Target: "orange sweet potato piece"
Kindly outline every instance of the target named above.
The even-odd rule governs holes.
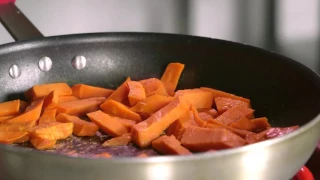
[[[0,116],[6,116],[15,115],[19,113],[20,111],[20,100],[12,100],[14,101],[9,101],[0,103]]]
[[[233,122],[235,122],[239,120],[244,117],[246,117],[250,118],[252,115],[254,111],[255,110],[246,107],[240,106],[236,106],[229,109],[225,112],[216,118],[214,119],[226,125],[230,125]]]
[[[255,133],[245,130],[237,129],[223,124],[213,119],[211,119],[210,121],[209,119],[207,126],[205,127],[210,128],[215,128],[226,129],[243,138],[247,137],[246,136],[255,134]]]
[[[127,86],[127,82],[131,81],[130,77],[128,77],[114,92],[106,99],[109,100],[113,100],[119,102],[121,102],[128,97],[129,89],[128,84]]]
[[[106,152],[98,154],[97,154],[93,157],[97,157],[98,159],[98,157],[107,158],[112,158],[112,155]]]
[[[243,101],[249,104],[250,104],[250,99],[244,98],[245,97],[236,96],[236,95],[225,92],[211,88],[205,87],[203,87],[199,88],[213,93],[213,97],[215,98],[219,97],[223,97],[239,100]]]
[[[145,90],[143,86],[140,82],[134,81],[128,81],[127,84],[129,89],[128,98],[131,107],[132,106],[136,105],[139,102],[145,99],[146,98],[146,94]]]
[[[129,119],[137,121],[141,121],[141,119],[140,115],[135,112],[131,110],[126,106],[121,103],[114,100],[108,100],[104,102],[100,107],[102,110],[104,112],[111,115],[121,117],[127,119]]]
[[[70,115],[63,113],[61,113],[56,116],[56,121],[65,123],[70,122],[74,124],[73,131],[74,134],[78,136],[94,136],[98,130],[99,128],[95,123],[86,121],[79,118],[80,117]]]
[[[106,98],[110,96],[114,91],[114,90],[104,88],[100,87],[91,86],[84,84],[76,84],[74,85],[73,85],[71,89],[72,89],[73,95],[81,99],[84,99],[94,97],[106,97]]]
[[[252,127],[252,131],[261,131],[269,128],[272,126],[268,123],[268,119],[266,117],[263,117],[259,118],[251,119]]]
[[[55,118],[57,110],[56,108],[47,108],[45,109],[44,110],[41,116],[38,121],[39,126],[40,125],[44,123],[51,122],[57,121],[56,120]]]
[[[163,154],[176,155],[185,155],[192,154],[189,150],[182,146],[181,145],[180,141],[179,141],[173,136],[171,136],[163,135],[156,139],[157,140],[152,141],[152,147],[157,151]]]
[[[100,110],[93,112],[87,114],[87,115],[90,119],[93,122],[103,131],[113,137],[121,136],[123,134],[129,133],[128,129],[121,123],[115,119],[111,116],[105,113]]]
[[[50,108],[52,108],[56,107],[56,106],[58,102],[58,93],[55,91],[53,91],[49,93],[44,99],[43,105],[43,109]]]
[[[154,95],[159,95],[168,96],[168,94],[163,84],[159,79],[155,78],[151,78],[147,79],[141,80],[139,82],[142,84],[145,90],[147,98],[148,97]]]
[[[57,140],[52,139],[48,139],[41,137],[34,137],[30,139],[31,144],[37,149],[39,150],[43,150],[53,148],[57,141]]]
[[[8,131],[21,131],[30,132],[30,128],[31,129],[36,125],[36,121],[30,121],[28,122],[21,123],[7,124],[0,124],[0,130],[1,132]]]
[[[121,123],[121,124],[127,128],[128,132],[130,132],[133,125],[134,125],[138,122],[133,120],[127,119],[126,119],[118,117],[112,117],[115,119]]]
[[[144,158],[149,157],[146,153],[142,153],[136,156],[136,157],[140,158]]]
[[[23,123],[32,121],[36,121],[39,119],[41,112],[44,99],[42,98],[37,100],[36,100],[31,103],[26,109],[25,112],[19,115],[9,119],[3,121],[2,123],[14,124],[15,123]]]
[[[237,135],[225,129],[215,128],[216,129],[205,128],[193,126],[189,126],[185,131],[181,140],[181,144],[185,147],[192,151],[200,152],[203,151],[207,151],[213,149],[219,150],[220,149],[232,148],[239,147],[245,145],[246,141],[244,139]]]
[[[130,108],[133,111],[138,113],[144,117],[148,117],[160,109],[165,106],[173,100],[173,97],[169,96],[157,95],[158,94],[150,96],[142,101],[139,102],[134,106]]]
[[[71,96],[73,95],[69,96],[59,96],[58,99],[58,103],[60,103],[72,101],[79,100],[79,98],[75,96]]]
[[[173,123],[166,129],[166,133],[168,136],[173,135],[179,140],[180,140],[186,128],[191,125],[198,126],[196,122],[194,120],[194,115],[192,111],[188,111],[184,114],[177,120]]]
[[[176,88],[178,84],[179,79],[181,75],[185,65],[180,63],[169,63],[166,69],[161,78],[161,82],[162,82],[166,90],[169,95],[173,95]]]
[[[31,134],[31,138],[36,137],[41,137],[45,139],[52,139],[57,140],[64,139],[68,137],[72,134],[74,125],[72,124],[74,123],[69,123],[53,122],[49,122],[44,124],[36,126],[33,128]]]
[[[19,112],[21,113],[25,111],[29,104],[30,103],[20,100],[20,105]]]
[[[192,105],[191,108],[192,113],[193,111],[194,116],[194,120],[198,126],[202,127],[206,127],[207,123],[207,122],[202,119],[201,118],[199,115],[199,113],[197,109]]]
[[[0,143],[4,144],[21,143],[27,141],[28,141],[29,137],[29,133],[28,132],[18,131],[1,131],[0,134]]]
[[[10,115],[8,116],[1,116],[0,119],[0,123],[5,120],[15,117],[15,115]]]
[[[202,109],[198,109],[200,115],[200,113],[205,113],[209,115],[213,118],[215,118],[219,116],[219,113],[213,108],[209,109],[206,108]]]
[[[129,144],[131,141],[131,133],[127,133],[120,136],[116,137],[115,137],[105,141],[102,145],[103,146],[123,146]]]
[[[177,96],[174,100],[167,105],[162,108],[147,119],[144,121],[140,122],[132,127],[131,132],[132,137],[132,141],[136,143],[137,145],[141,147],[145,147],[149,145],[155,139],[167,128],[176,120],[181,117],[184,113],[188,111],[190,106],[190,103],[184,99]]]
[[[248,131],[252,131],[253,127],[253,125],[251,121],[252,120],[250,120],[246,117],[244,117],[239,120],[231,123],[230,126],[231,127],[238,129],[246,130]]]
[[[214,99],[218,112],[221,114],[228,110],[229,109],[236,106],[243,106],[249,108],[250,108],[250,104],[247,102],[240,100],[230,98],[222,97],[218,97],[214,98]]]
[[[211,92],[200,89],[187,89],[185,90],[178,90],[175,94],[175,96],[183,96],[197,109],[204,108],[210,108],[212,107],[213,99],[213,95]]]
[[[70,87],[65,83],[49,83],[51,84],[46,84],[36,85],[31,88],[27,91],[25,93],[25,97],[29,100],[33,100],[38,98],[47,96],[50,92],[55,91],[57,94],[57,96],[63,96],[72,95],[72,91]]]
[[[204,120],[205,121],[206,121],[213,118],[212,116],[205,112],[199,112],[199,115],[200,119]]]
[[[104,97],[92,97],[94,98],[81,99],[79,100],[66,102],[60,103],[57,106],[57,114],[61,113],[65,113],[71,115],[78,116],[82,116],[88,113],[96,111],[100,109],[100,105],[104,102],[106,98]]]

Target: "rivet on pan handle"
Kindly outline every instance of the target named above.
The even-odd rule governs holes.
[[[14,39],[15,41],[31,39],[36,38],[43,37],[42,33],[32,24],[29,20],[15,5],[12,0],[0,0],[0,21],[6,29]]]

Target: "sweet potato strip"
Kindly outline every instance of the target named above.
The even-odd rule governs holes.
[[[199,113],[205,113],[211,116],[213,117],[211,118],[215,118],[219,116],[219,113],[213,108],[209,109],[206,108],[202,109],[198,109]]]
[[[180,63],[169,63],[166,69],[161,78],[161,82],[162,82],[166,90],[169,95],[173,95],[176,88],[178,84],[179,79],[181,75],[185,65]]]
[[[128,129],[121,123],[116,119],[115,119],[111,116],[105,113],[100,110],[93,112],[87,114],[87,115],[90,119],[93,122],[103,131],[113,137],[121,136],[123,134],[129,133]]]
[[[213,128],[213,129],[215,128],[226,129],[243,138],[247,137],[246,136],[255,134],[255,133],[248,131],[234,128],[223,124],[213,119],[212,119],[207,122],[209,122],[206,127],[209,128]]]
[[[163,84],[159,79],[155,78],[151,78],[147,79],[141,80],[139,82],[142,84],[145,90],[147,98],[148,97],[154,95],[159,95],[168,96],[168,94]]]
[[[45,109],[44,110],[41,116],[38,121],[39,126],[40,125],[44,123],[51,122],[57,121],[56,120],[55,118],[57,110],[56,108],[47,108]]]
[[[271,127],[271,125],[269,123],[267,118],[266,117],[263,117],[259,118],[251,119],[252,127],[252,131],[258,132],[256,131],[262,131]]]
[[[57,95],[56,91],[53,91],[49,93],[44,99],[43,106],[43,110],[47,108],[55,108],[58,102],[58,93]]]
[[[71,89],[72,89],[73,95],[81,99],[84,99],[94,97],[106,97],[106,98],[110,96],[114,91],[114,90],[104,88],[100,87],[91,86],[83,84],[76,84],[74,85],[73,85]]]
[[[30,141],[36,149],[45,149],[53,147],[56,142],[56,140],[64,139],[68,137],[72,134],[73,128],[73,123],[66,123],[55,122],[51,122],[40,125],[39,125],[33,128],[31,134],[31,139]]]
[[[63,113],[61,113],[56,116],[56,121],[65,123],[70,122],[74,124],[73,131],[74,134],[78,136],[94,136],[98,130],[99,128],[95,123],[86,121],[79,118],[80,117],[70,115]]]
[[[225,112],[216,118],[214,119],[226,125],[230,125],[230,124],[239,120],[244,117],[246,117],[251,118],[254,111],[255,110],[246,107],[240,106],[236,106],[229,109]]]
[[[199,88],[213,93],[213,96],[214,98],[219,97],[223,97],[239,100],[243,101],[249,104],[250,104],[250,99],[244,98],[245,97],[236,96],[236,95],[225,92],[211,88],[205,87],[203,87]]]
[[[221,115],[223,113],[229,109],[236,106],[241,106],[245,107],[250,108],[250,104],[247,102],[240,100],[230,98],[222,97],[218,97],[214,98],[214,100],[218,111]]]
[[[39,119],[41,112],[44,99],[42,98],[34,101],[26,108],[25,112],[19,115],[9,119],[3,121],[2,123],[14,124],[15,123],[24,123],[32,121],[36,121]]]
[[[75,96],[59,96],[58,99],[58,103],[60,103],[72,101],[79,100],[79,98]]]
[[[198,126],[202,127],[206,127],[207,123],[207,122],[202,119],[201,118],[199,115],[198,111],[192,104],[191,109],[192,113],[193,111],[194,116],[194,120],[197,124]]]
[[[138,122],[133,120],[127,119],[126,119],[118,117],[112,117],[115,119],[121,123],[121,124],[127,128],[128,132],[132,132],[131,131],[132,126],[136,124]]]
[[[116,137],[115,137],[105,141],[102,145],[103,146],[123,146],[129,144],[131,141],[131,133],[127,133],[120,136]]]
[[[231,123],[230,126],[231,127],[238,129],[246,130],[248,131],[252,131],[253,127],[253,125],[252,121],[247,118],[248,117],[244,117],[239,120]]]
[[[245,145],[246,141],[244,139],[237,135],[225,129],[216,128],[216,129],[203,128],[194,126],[189,126],[185,131],[181,140],[181,144],[188,149],[196,152],[207,151],[213,149],[219,150],[220,149],[232,148],[239,147]]]
[[[14,101],[9,101],[1,103],[0,104],[0,116],[6,116],[15,115],[19,113],[20,111],[20,100],[12,100]]]
[[[0,143],[4,144],[21,143],[29,140],[29,134],[28,132],[18,131],[9,131],[3,132],[5,131],[0,131]]]
[[[49,84],[46,84],[36,85],[31,88],[27,91],[25,93],[25,97],[29,100],[33,100],[38,98],[47,96],[50,92],[55,91],[57,94],[57,96],[63,96],[72,95],[72,91],[70,87],[65,83],[53,83]]]
[[[15,117],[15,115],[10,115],[8,116],[1,116],[0,119],[0,123],[5,120]]]
[[[131,107],[132,106],[136,105],[139,102],[145,99],[146,98],[146,94],[145,90],[143,86],[140,82],[134,81],[128,81],[127,83],[129,90],[128,99]]]
[[[20,106],[19,111],[20,113],[24,112],[29,105],[29,103],[24,101],[20,100]]]
[[[71,115],[78,116],[80,117],[87,114],[88,113],[96,111],[100,109],[100,105],[104,102],[106,98],[104,97],[92,97],[94,98],[90,98],[73,101],[66,102],[60,103],[57,106],[57,114],[61,113],[65,113]]]
[[[181,145],[180,141],[179,141],[173,136],[161,135],[163,136],[161,136],[152,142],[152,147],[157,151],[163,154],[176,155],[187,155],[192,154],[189,150],[182,146]]]
[[[114,92],[109,96],[107,100],[113,100],[119,102],[121,102],[122,101],[128,97],[129,89],[127,83],[127,82],[131,81],[130,77],[128,77]]]
[[[196,109],[205,108],[210,108],[212,107],[213,99],[213,95],[211,92],[200,89],[187,89],[185,90],[178,90],[175,94],[175,96],[184,96]]]
[[[140,115],[135,112],[131,110],[126,106],[121,103],[114,100],[107,100],[100,106],[103,112],[104,112],[111,115],[120,117],[137,121],[141,121],[141,119]]]
[[[149,117],[154,113],[160,109],[165,106],[173,100],[173,97],[169,96],[157,95],[152,95],[142,101],[138,102],[136,105],[130,108],[133,111],[138,113],[142,116],[145,117]]]
[[[189,110],[190,104],[189,102],[182,98],[178,97],[177,96],[174,100],[155,113],[147,119],[133,126],[131,132],[132,137],[132,141],[136,143],[137,145],[141,147],[145,147],[149,145],[155,139],[167,128],[176,120],[182,116],[185,112]]]
[[[196,126],[198,126],[196,122],[194,120],[194,115],[192,111],[188,111],[184,114],[177,120],[173,123],[166,129],[166,133],[168,136],[173,135],[179,140],[180,140],[186,128],[191,125]]]

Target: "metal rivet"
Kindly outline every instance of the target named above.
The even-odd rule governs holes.
[[[72,59],[71,63],[73,67],[74,68],[78,70],[83,69],[86,65],[86,58],[83,56],[76,56]]]
[[[9,70],[9,74],[13,79],[14,77],[14,79],[19,77],[21,75],[21,71],[19,66],[15,64],[14,64],[10,66]]]
[[[39,60],[38,65],[41,71],[45,71],[45,72],[50,70],[52,66],[52,60],[48,57],[43,57]]]

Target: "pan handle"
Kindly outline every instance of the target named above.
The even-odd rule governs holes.
[[[16,41],[31,39],[35,38],[44,37],[42,34],[29,20],[18,8],[15,4],[14,5],[15,0],[0,0],[0,21],[3,25],[5,28],[13,38]]]

